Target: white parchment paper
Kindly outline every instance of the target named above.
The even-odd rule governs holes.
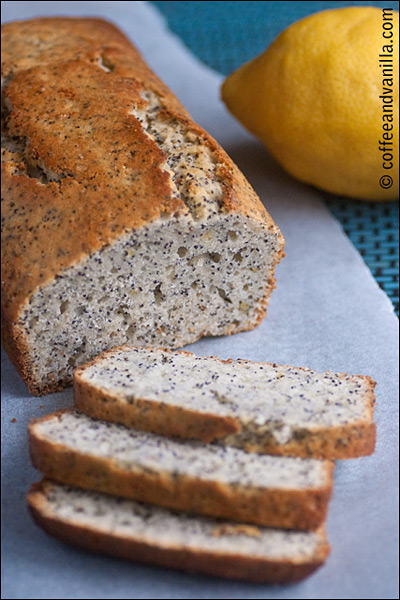
[[[3,598],[398,598],[398,321],[386,296],[379,288],[362,260],[320,198],[318,192],[291,179],[274,163],[260,144],[243,130],[228,113],[219,99],[220,76],[200,63],[167,28],[162,18],[154,7],[143,2],[2,2],[3,21],[49,15],[96,15],[111,19],[124,30],[139,48],[150,65],[177,95],[195,119],[219,141],[245,173],[286,238],[286,257],[277,270],[277,288],[273,294],[267,318],[255,331],[224,338],[201,340],[189,348],[197,354],[268,361],[369,375],[377,381],[375,418],[378,432],[376,453],[371,457],[337,463],[333,498],[329,510],[328,531],[332,552],[325,566],[303,583],[287,586],[252,585],[227,581],[97,556],[67,546],[49,537],[34,525],[26,510],[25,494],[31,483],[40,478],[29,462],[26,429],[29,419],[72,404],[72,390],[42,398],[31,397],[6,356],[2,353],[2,453]]]

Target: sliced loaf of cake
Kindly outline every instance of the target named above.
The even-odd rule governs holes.
[[[372,454],[375,442],[375,426],[373,422],[374,390],[375,383],[367,376],[352,376],[342,373],[319,373],[310,369],[238,360],[225,361],[214,357],[199,357],[187,352],[171,352],[167,350],[124,346],[110,350],[75,371],[74,380],[75,406],[91,416],[123,424],[130,427],[166,435],[200,439],[205,442],[216,440],[221,444],[261,453],[335,459]]]
[[[32,514],[39,525],[50,534],[64,541],[98,552],[141,562],[156,564],[183,570],[257,582],[286,583],[301,580],[322,565],[330,551],[323,527],[314,532],[287,531],[276,529],[261,528],[251,525],[229,523],[203,517],[195,517],[161,508],[75,488],[44,480],[32,487],[28,495],[28,504]]]
[[[172,439],[145,432],[138,432],[116,424],[96,420],[76,411],[60,411],[33,421],[29,426],[30,448],[33,464],[47,477],[63,483],[195,513],[270,526],[308,530],[317,528],[325,519],[332,488],[333,462],[252,454],[239,449],[193,441]]]
[[[254,328],[263,320],[275,282],[274,271],[283,254],[284,239],[253,189],[219,144],[194,121],[170,90],[158,79],[132,44],[115,26],[101,19],[56,17],[6,23],[2,28],[2,247],[2,342],[32,394],[44,394],[70,385],[74,368],[108,348],[125,343],[179,348],[205,335],[225,335]]]

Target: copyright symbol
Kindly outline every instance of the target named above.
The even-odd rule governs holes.
[[[385,189],[387,189],[391,188],[393,184],[393,180],[391,176],[389,175],[384,175],[380,178],[379,182],[380,186]]]

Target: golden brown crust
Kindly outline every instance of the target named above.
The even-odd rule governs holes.
[[[59,443],[52,443],[35,433],[35,424],[50,420],[66,411],[57,412],[32,421],[28,427],[30,453],[33,465],[49,479],[83,488],[199,514],[203,514],[261,525],[302,530],[317,529],[325,519],[333,485],[333,463],[327,461],[325,465],[326,475],[326,485],[317,489],[292,489],[284,490],[255,488],[251,486],[231,485],[213,481],[202,480],[189,476],[124,469],[116,460],[86,455],[71,450]]]
[[[96,552],[134,561],[159,565],[195,573],[202,573],[226,578],[263,583],[289,583],[302,580],[322,565],[329,554],[329,546],[323,529],[320,530],[321,540],[312,560],[297,563],[282,559],[270,560],[240,555],[239,549],[236,555],[177,548],[172,545],[165,548],[122,536],[110,535],[79,524],[73,525],[46,513],[46,501],[43,495],[45,491],[46,480],[33,485],[27,496],[28,506],[35,521],[49,534],[63,541]]]
[[[136,398],[130,403],[120,401],[117,395],[88,384],[82,380],[82,374],[87,368],[113,353],[129,346],[121,346],[102,353],[96,358],[75,370],[74,375],[74,401],[76,408],[92,417],[122,424],[131,428],[156,433],[167,436],[176,436],[189,439],[198,439],[206,443],[216,440],[223,443],[223,438],[233,434],[240,434],[243,429],[240,419],[234,416],[219,416],[211,413],[197,412],[186,408],[140,398]],[[291,439],[284,444],[279,443],[271,434],[253,432],[252,440],[246,441],[244,448],[247,452],[254,452],[285,456],[334,460],[339,459],[348,459],[372,454],[375,448],[376,434],[376,427],[373,420],[375,382],[368,376],[357,375],[365,384],[365,403],[367,414],[365,420],[336,427],[328,426],[317,429],[297,429]],[[225,360],[215,357],[209,357],[224,363],[233,363],[232,359]],[[190,357],[195,355],[186,351],[174,351],[174,353],[183,354]],[[296,367],[297,370],[307,372],[308,368]],[[164,352],[172,352],[167,348],[158,348]],[[289,365],[274,365],[285,368]],[[349,377],[343,373],[338,377]],[[260,361],[260,365],[268,364]]]
[[[43,168],[58,175],[59,181],[40,182],[38,178],[29,176],[27,167],[11,153],[3,165],[3,196],[5,200],[3,213],[7,222],[5,242],[5,272],[3,277],[6,281],[4,304],[10,319],[14,317],[20,304],[33,290],[88,254],[111,242],[126,231],[158,218],[162,212],[172,213],[186,210],[183,203],[172,197],[167,174],[159,167],[164,160],[163,153],[147,135],[131,112],[133,106],[145,104],[139,95],[143,85],[136,75],[145,79],[147,74],[160,93],[167,93],[165,87],[150,73],[139,54],[113,26],[107,24],[97,30],[98,20],[46,19],[5,25],[2,30],[6,70],[2,75],[9,79],[4,94],[9,113],[5,120],[8,135],[29,144],[29,157]],[[104,45],[105,38],[119,64],[110,74],[100,68],[96,61],[108,50]],[[44,63],[40,62],[41,57],[26,58],[28,50],[46,35],[48,44]],[[173,98],[172,103],[175,111],[180,104]],[[20,41],[15,52],[14,39]],[[85,36],[85,23],[89,32]],[[132,177],[136,180],[133,190]]]
[[[218,159],[224,194],[222,211],[232,211],[247,215],[278,231],[256,195],[237,168],[213,138],[191,120],[182,105],[149,68],[127,38],[110,23],[95,19],[47,18],[6,24],[2,27],[3,49],[2,75],[5,79],[6,134],[26,145],[23,158],[17,153],[5,152],[3,167],[4,218],[7,224],[3,247],[3,279],[6,283],[2,296],[7,321],[12,322],[18,313],[21,304],[34,290],[85,256],[108,244],[127,231],[160,218],[162,214],[182,214],[188,211],[186,205],[172,194],[168,174],[161,168],[166,156],[153,140],[148,137],[132,112],[132,108],[146,106],[140,94],[143,89],[150,89],[159,95],[168,113],[197,133]],[[29,172],[32,165],[50,173],[56,180],[42,182]],[[108,72],[98,66],[99,60],[113,69]]]
[[[28,356],[28,349],[24,343],[24,336],[18,329],[15,323],[10,323],[5,319],[5,315],[3,311],[1,311],[1,341],[10,359],[23,380],[26,382],[30,380],[29,373],[29,368],[26,361],[26,356]]]
[[[128,427],[144,431],[150,431],[161,435],[174,436],[201,440],[205,443],[209,443],[219,438],[223,438],[228,435],[237,433],[241,428],[239,421],[233,417],[222,417],[210,413],[206,414],[186,409],[182,407],[174,407],[161,402],[149,401],[145,399],[137,399],[131,404],[118,402],[118,397],[105,391],[99,393],[92,388],[88,387],[74,379],[74,400],[76,408],[90,416],[104,420],[123,424]]]
[[[69,381],[55,380],[54,382],[49,376],[46,382],[38,382],[33,372],[31,361],[35,358],[31,351],[26,339],[25,331],[14,322],[9,322],[5,317],[4,311],[1,312],[1,342],[15,368],[26,385],[30,393],[36,396],[41,396],[50,393],[62,390],[68,385]]]

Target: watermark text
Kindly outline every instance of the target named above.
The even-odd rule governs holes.
[[[393,168],[394,152],[393,126],[394,116],[393,96],[394,82],[393,53],[394,53],[393,12],[393,8],[382,8],[382,50],[379,56],[379,65],[382,75],[382,83],[381,94],[379,97],[382,101],[382,133],[378,143],[379,150],[382,154],[382,168],[385,170],[379,181],[380,186],[385,189],[391,188],[393,184],[393,179],[391,174],[387,172]]]

